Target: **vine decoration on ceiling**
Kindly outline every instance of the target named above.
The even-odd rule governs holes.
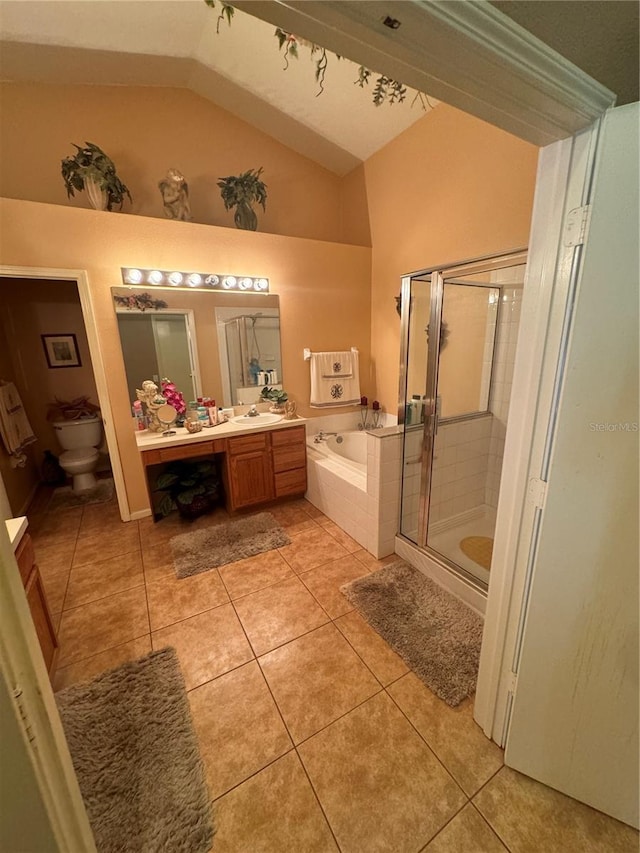
[[[284,57],[284,71],[289,68],[290,58],[299,59],[299,46],[308,48],[316,67],[315,78],[319,87],[316,97],[324,93],[324,83],[329,60],[329,52],[323,47],[280,28],[276,28],[275,35]],[[405,102],[407,89],[403,83],[381,74],[374,75],[371,70],[361,65],[358,70],[358,77],[353,83],[361,88],[369,87],[372,76],[375,81],[372,100],[373,104],[378,107],[385,103],[392,104]],[[235,8],[223,0],[204,0],[207,6],[215,10],[220,2],[220,10],[217,20],[216,30],[219,34],[220,23],[226,20],[230,27]],[[411,105],[418,101],[423,110],[433,106],[425,93],[417,91]],[[340,60],[340,56],[334,53],[335,59]]]

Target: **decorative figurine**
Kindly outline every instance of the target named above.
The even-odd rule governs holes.
[[[297,419],[297,407],[296,402],[292,400],[288,400],[284,405],[285,411],[284,420],[293,420]]]
[[[158,185],[162,195],[165,214],[169,219],[185,221],[191,221],[192,218],[190,210],[188,185],[183,175],[176,169],[170,168],[167,173],[166,177],[161,180]]]
[[[159,392],[158,386],[152,380],[145,380],[142,384],[142,389],[136,389],[137,399],[141,401],[146,408],[146,412],[148,420],[147,427],[151,432],[161,432],[166,428],[159,420],[157,416],[157,412],[160,407],[166,405],[167,401]]]

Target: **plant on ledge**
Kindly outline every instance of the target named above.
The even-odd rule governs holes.
[[[251,204],[258,203],[266,210],[267,186],[259,179],[262,172],[262,167],[257,170],[250,170],[238,176],[229,176],[219,179],[217,184],[221,191],[221,196],[227,211],[235,207],[234,221],[237,227],[246,230],[257,230],[257,216]]]
[[[261,400],[270,402],[272,405],[272,409],[282,410],[286,401],[288,400],[288,394],[283,390],[277,389],[273,387],[265,386],[261,392]]]
[[[129,190],[116,174],[116,167],[112,160],[96,145],[90,142],[85,142],[85,146],[81,147],[73,144],[77,151],[75,155],[63,159],[61,163],[61,172],[67,192],[68,198],[74,196],[76,191],[86,191],[91,205],[96,209],[111,211],[116,204],[120,210],[123,204],[125,195],[132,201]]]
[[[218,503],[220,496],[220,483],[215,464],[208,461],[176,461],[168,464],[164,472],[157,478],[155,491],[164,493],[155,510],[165,518],[175,509],[185,518],[193,519],[211,510]]]

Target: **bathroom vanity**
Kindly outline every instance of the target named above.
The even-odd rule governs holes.
[[[53,621],[49,609],[39,569],[36,563],[33,542],[30,535],[27,531],[27,520],[25,516],[15,519],[9,519],[5,523],[10,538],[36,632],[49,676],[53,678],[58,655],[59,645]]]
[[[190,435],[185,428],[178,428],[175,435],[167,436],[146,431],[136,433],[137,444],[145,470],[150,506],[154,506],[149,474],[149,467],[176,460],[194,459],[216,455],[222,455],[222,471],[227,511],[232,512],[249,509],[284,498],[304,495],[307,487],[306,448],[304,419],[300,418],[291,421],[281,420],[274,424],[256,425],[230,422]]]

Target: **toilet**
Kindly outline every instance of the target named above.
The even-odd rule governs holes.
[[[97,482],[94,472],[99,459],[99,454],[97,447],[102,441],[102,422],[99,416],[81,419],[57,421],[53,423],[58,441],[64,452],[60,455],[59,463],[65,472],[73,478],[72,487],[75,492],[85,491],[96,486]]]

